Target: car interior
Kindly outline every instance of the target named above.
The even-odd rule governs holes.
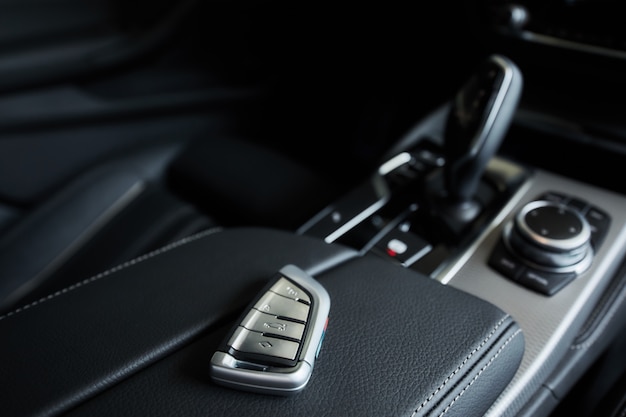
[[[363,416],[616,417],[626,415],[626,121],[626,34],[617,0],[496,0],[338,5],[325,8],[282,2],[167,0],[126,2],[115,0],[0,0],[0,386],[2,416]]]

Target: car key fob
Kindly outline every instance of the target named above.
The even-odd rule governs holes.
[[[283,395],[293,394],[303,389],[308,382],[325,334],[330,306],[330,298],[324,287],[312,277],[295,265],[286,265],[277,273],[269,284],[244,312],[236,326],[219,349],[212,356],[210,367],[211,378],[216,383],[233,388],[260,393]]]

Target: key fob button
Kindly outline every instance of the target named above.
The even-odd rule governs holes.
[[[271,291],[267,291],[254,306],[254,309],[264,313],[270,314],[275,316],[288,318],[306,323],[308,318],[309,310],[309,306],[292,299],[284,297]]]
[[[296,286],[291,282],[284,278],[280,278],[270,289],[270,291],[288,298],[301,301],[307,304],[311,303],[309,296],[300,288]]]
[[[240,326],[234,333],[229,342],[230,346],[237,351],[246,353],[264,355],[291,360],[295,360],[299,347],[299,343],[291,341],[265,336],[261,333],[250,331]]]
[[[276,335],[300,341],[303,337],[306,325],[282,319],[275,316],[252,309],[242,321],[241,326],[251,331],[262,333],[268,335]]]

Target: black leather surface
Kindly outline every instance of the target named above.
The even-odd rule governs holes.
[[[67,261],[49,273],[44,281],[20,300],[19,305],[35,301],[61,289],[106,270],[184,238],[217,226],[212,218],[176,196],[166,188],[154,183],[148,183],[139,195],[97,231],[94,236],[84,242]]]
[[[523,336],[511,318],[492,305],[415,273],[375,258],[358,258],[317,276],[329,292],[332,301],[328,331],[309,385],[300,393],[288,398],[240,392],[214,385],[208,377],[208,365],[212,354],[228,330],[230,323],[221,328],[204,332],[204,337],[74,409],[70,416],[245,416],[398,416],[447,415],[468,417],[483,415],[510,379],[517,368],[523,352]],[[292,246],[300,246],[299,239],[293,239]]]
[[[326,178],[282,154],[247,140],[229,136],[198,140],[192,143],[174,160],[170,169],[170,182],[187,198],[214,215],[221,225],[259,225],[294,230],[313,216],[333,200],[345,186],[340,178]],[[254,154],[254,158],[245,157]]]
[[[128,377],[186,344],[204,332],[209,332],[244,307],[274,272],[285,264],[294,262],[312,274],[355,255],[353,251],[337,246],[331,246],[310,238],[295,238],[290,233],[263,229],[235,229],[192,240],[183,245],[175,245],[97,276],[37,302],[0,317],[0,415],[5,416],[38,416],[59,414]]]
[[[24,215],[10,228],[0,236],[0,315],[13,308],[35,289],[50,280],[55,271],[64,265],[81,247],[94,238],[113,218],[135,200],[152,180],[160,178],[168,163],[178,152],[179,144],[158,146],[98,165],[78,176],[66,186]],[[116,247],[121,253],[131,239],[116,242]]]

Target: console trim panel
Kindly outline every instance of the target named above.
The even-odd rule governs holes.
[[[536,170],[534,174],[464,255],[436,278],[443,283],[477,296],[496,305],[513,316],[523,329],[526,339],[526,350],[521,364],[514,378],[488,412],[487,416],[514,416],[545,382],[571,344],[590,311],[620,264],[614,260],[623,258],[626,250],[626,214],[623,209],[626,205],[626,197],[541,170]],[[604,243],[596,254],[591,267],[553,297],[547,297],[527,289],[504,277],[489,267],[488,262],[489,255],[501,236],[504,225],[511,220],[523,206],[541,194],[554,189],[562,191],[590,201],[600,201],[603,209],[613,217],[614,221]]]

